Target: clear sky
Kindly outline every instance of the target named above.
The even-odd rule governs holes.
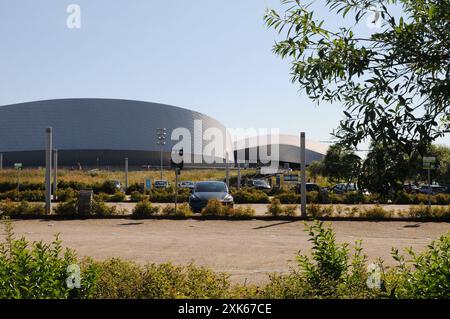
[[[338,124],[343,114],[339,105],[322,105],[318,107],[303,94],[290,81],[290,65],[271,52],[277,34],[264,26],[263,17],[266,8],[280,8],[279,0],[69,0],[0,0],[0,105],[45,99],[80,97],[133,99],[170,104],[198,111],[214,117],[230,128],[260,127],[265,128],[279,128],[282,133],[296,134],[305,129],[309,138],[321,141],[330,140],[330,133]],[[81,6],[81,29],[70,29],[66,27],[67,6],[73,3]],[[331,25],[341,23],[337,15],[329,15]],[[450,136],[439,141],[450,146]]]

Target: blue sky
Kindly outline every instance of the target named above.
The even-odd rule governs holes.
[[[266,29],[263,22],[265,8],[280,8],[279,0],[191,0],[113,0],[1,0],[0,5],[0,38],[2,42],[0,54],[0,105],[44,99],[78,97],[123,98],[165,103],[195,110],[212,116],[230,128],[247,127],[280,128],[280,132],[296,134],[305,129],[309,138],[321,141],[329,140],[331,130],[338,125],[343,113],[339,105],[315,105],[290,82],[290,65],[273,54],[272,49],[276,36],[275,31]],[[81,5],[81,29],[68,29],[66,7],[72,3]],[[331,26],[342,23],[336,15],[328,15]],[[450,136],[440,141],[450,146]]]

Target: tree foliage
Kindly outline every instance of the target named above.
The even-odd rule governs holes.
[[[387,147],[393,142],[392,148],[401,148],[409,154],[416,150],[422,155],[432,141],[449,131],[450,118],[450,0],[327,0],[326,5],[334,13],[339,14],[344,18],[351,15],[356,23],[351,27],[342,26],[338,31],[326,28],[325,21],[317,17],[310,4],[300,0],[281,0],[289,7],[283,15],[273,10],[268,10],[265,16],[266,25],[282,34],[284,39],[275,44],[274,52],[283,58],[290,58],[292,65],[292,81],[304,89],[310,98],[316,101],[337,102],[343,105],[345,118],[334,133],[344,144],[355,147],[368,138]],[[382,20],[381,28],[368,36],[358,36],[358,25],[362,24],[372,8],[377,8],[377,13]],[[402,6],[404,16],[396,17],[392,12],[392,6]]]
[[[361,161],[360,157],[356,155],[353,151],[341,145],[337,144],[329,147],[323,161],[323,174],[333,181],[342,181],[351,182],[355,178],[356,178],[360,169]]]

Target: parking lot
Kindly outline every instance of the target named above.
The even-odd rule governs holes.
[[[309,251],[310,246],[303,222],[253,220],[249,221],[151,220],[138,221],[126,219],[102,220],[51,221],[45,220],[14,221],[14,231],[17,236],[23,236],[33,241],[40,240],[51,241],[54,234],[59,233],[64,246],[76,249],[80,257],[89,256],[99,260],[114,257],[118,257],[143,263],[150,262],[159,263],[171,261],[176,264],[194,263],[211,267],[215,270],[229,273],[233,282],[246,283],[261,283],[267,280],[267,274],[273,272],[287,272],[290,266],[295,266],[295,254],[300,250],[305,253]],[[332,223],[337,235],[338,242],[353,242],[358,239],[362,239],[365,252],[372,262],[379,257],[384,259],[387,265],[392,265],[393,261],[390,256],[391,246],[401,249],[412,247],[416,250],[421,250],[432,241],[450,229],[450,223],[373,222],[347,222],[341,221]]]

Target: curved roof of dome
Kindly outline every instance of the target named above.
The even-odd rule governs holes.
[[[165,127],[168,133],[177,128],[186,128],[192,133],[192,142],[202,139],[202,134],[207,128],[214,127],[226,131],[224,126],[216,120],[201,113],[178,107],[163,104],[139,101],[112,99],[73,98],[65,99],[47,100],[0,106],[0,151],[7,152],[20,151],[41,150],[45,148],[45,127],[53,127],[53,134],[54,148],[62,150],[72,150],[76,149],[89,150],[95,149],[114,150],[148,150],[161,149],[156,143],[156,128]],[[176,142],[168,135],[164,151],[169,151]],[[194,120],[202,120],[202,132],[194,132]]]
[[[286,145],[300,148],[300,136],[285,134],[280,134],[276,135],[274,134],[269,135],[255,136],[238,140],[234,142],[234,149],[236,150],[244,148],[251,148],[259,146],[263,146],[273,144],[276,140],[279,145]],[[313,151],[317,153],[325,155],[328,148],[328,146],[312,140],[306,138],[306,149]]]

